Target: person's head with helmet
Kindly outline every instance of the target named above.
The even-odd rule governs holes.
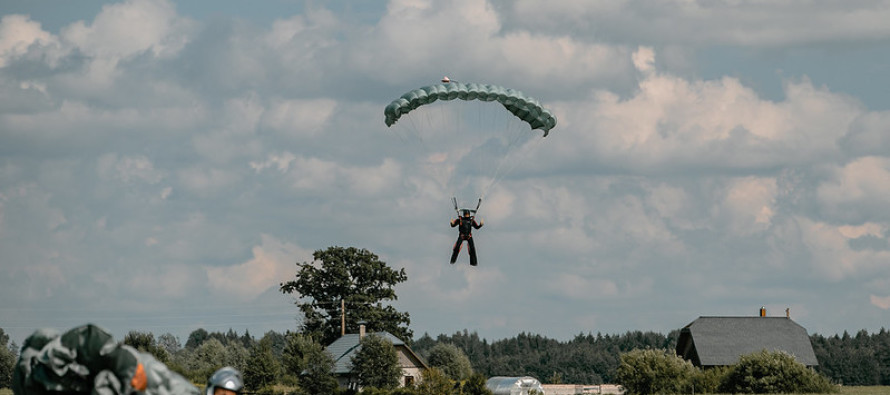
[[[240,395],[244,385],[241,373],[236,369],[232,367],[223,367],[215,372],[209,379],[205,391],[205,395]]]

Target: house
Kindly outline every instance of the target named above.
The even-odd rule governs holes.
[[[365,325],[360,325],[359,334],[346,334],[341,337],[326,347],[326,351],[333,356],[335,363],[333,371],[340,387],[358,389],[355,379],[352,375],[352,367],[351,362],[352,358],[361,348],[360,340],[365,337]],[[395,347],[403,375],[399,386],[410,386],[420,382],[422,371],[428,368],[425,362],[414,353],[407,344],[395,336],[387,332],[378,332],[374,334],[390,341]]]
[[[811,367],[817,366],[818,362],[806,330],[787,315],[783,317],[767,317],[763,308],[760,316],[724,317],[700,317],[681,330],[676,349],[678,355],[700,367],[726,366],[736,364],[741,356],[766,350],[771,351],[783,351],[795,357],[798,362]]]

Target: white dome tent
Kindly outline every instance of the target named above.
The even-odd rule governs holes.
[[[545,393],[541,383],[536,379],[530,376],[516,377],[507,377],[498,376],[487,379],[486,386],[494,395],[524,395],[537,394],[544,395]]]

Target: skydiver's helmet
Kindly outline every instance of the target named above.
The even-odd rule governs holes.
[[[205,395],[239,395],[243,389],[244,385],[241,373],[236,369],[232,367],[223,367],[215,372],[209,379],[205,391]]]
[[[472,210],[467,209],[463,209],[462,211],[461,209],[461,213],[463,217],[470,217],[472,213]]]

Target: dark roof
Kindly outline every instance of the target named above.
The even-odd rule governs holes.
[[[737,363],[740,356],[755,353],[763,350],[774,351],[783,351],[795,357],[797,361],[809,366],[817,366],[818,362],[815,356],[809,336],[804,328],[787,317],[700,317],[681,330],[676,349],[677,354],[699,366],[725,366]]]
[[[361,339],[359,334],[346,334],[325,348],[333,356],[335,363],[333,373],[338,374],[348,374],[352,371],[351,358],[361,349],[360,342]],[[403,348],[415,359],[423,363],[404,342],[395,336],[387,332],[378,332],[373,334],[383,338],[391,342],[397,349]]]

